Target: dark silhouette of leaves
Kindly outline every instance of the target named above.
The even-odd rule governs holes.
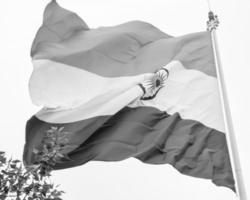
[[[4,152],[0,150],[0,200],[62,200],[61,196],[64,192],[57,189],[59,187],[53,185],[50,180],[51,172],[53,170],[53,166],[63,158],[68,160],[67,154],[70,150],[75,148],[75,146],[69,144],[69,133],[65,131],[63,127],[56,127],[52,126],[46,133],[42,141],[41,145],[37,148],[33,149],[33,153],[35,154],[37,162],[33,165],[24,167],[23,163],[17,159],[7,159]]]

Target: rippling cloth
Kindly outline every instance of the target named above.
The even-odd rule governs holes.
[[[49,129],[62,130],[67,133],[67,145],[70,147],[63,150],[63,157],[55,164],[54,169],[63,169],[81,165],[92,160],[99,161],[118,161],[134,157],[145,163],[156,164],[170,164],[183,174],[201,178],[211,179],[216,185],[229,187],[234,191],[234,182],[225,135],[225,131],[210,35],[209,32],[194,33],[179,37],[173,37],[161,31],[149,23],[138,21],[132,21],[115,26],[91,29],[81,18],[74,13],[61,7],[53,0],[45,9],[43,23],[37,33],[32,46],[31,53],[34,69],[29,82],[30,93],[33,104],[44,107],[28,120],[26,128],[26,141],[23,158],[26,165],[33,165],[37,160],[36,151],[40,148]],[[148,100],[141,100],[142,90],[137,85],[147,80],[160,68],[166,69],[169,73],[165,86],[160,89],[155,98]]]

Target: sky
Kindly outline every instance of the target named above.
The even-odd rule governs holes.
[[[132,158],[121,162],[91,162],[79,167],[53,172],[53,180],[56,184],[60,184],[60,188],[66,192],[64,200],[151,200],[155,199],[188,200],[212,200],[233,200],[237,199],[234,193],[227,188],[214,186],[211,181],[182,175],[169,165],[148,165]],[[28,81],[32,71],[31,59],[29,55],[32,41],[42,21],[42,16],[44,8],[49,1],[45,0],[9,0],[0,2],[0,90],[1,94],[0,99],[1,112],[0,117],[1,127],[0,136],[0,150],[6,151],[9,156],[21,159],[25,135],[25,122],[41,108],[32,105],[28,91]],[[250,57],[248,49],[250,45],[250,11],[250,0],[244,0],[239,1],[233,0],[211,0],[211,7],[218,16],[221,22],[217,32],[221,59],[236,138],[246,190],[250,190],[250,147],[249,143],[250,139],[249,115],[250,111]],[[184,0],[108,0],[104,1],[98,0],[57,0],[61,6],[78,13],[91,28],[116,25],[131,20],[140,20],[147,21],[170,35],[177,36],[205,30],[206,26],[208,7],[206,0],[194,0],[190,1]]]

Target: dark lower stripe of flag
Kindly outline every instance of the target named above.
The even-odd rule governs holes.
[[[38,148],[44,136],[46,130],[49,130],[52,126],[57,127],[64,127],[64,130],[69,132],[70,138],[68,143],[79,146],[68,153],[70,160],[66,159],[56,165],[53,169],[63,169],[81,165],[90,161],[120,161],[130,157],[134,157],[145,163],[154,164],[170,164],[179,171],[184,174],[196,177],[210,179],[218,186],[225,186],[235,190],[233,177],[225,135],[225,134],[214,129],[207,127],[198,121],[182,119],[178,113],[171,115],[152,107],[140,107],[134,108],[126,107],[113,116],[102,116],[71,123],[61,124],[56,124],[44,122],[34,116],[27,122],[26,131],[26,141],[23,158],[26,165],[30,165],[35,162],[35,157],[33,151],[34,148]]]

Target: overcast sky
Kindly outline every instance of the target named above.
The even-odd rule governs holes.
[[[98,162],[91,162],[83,166],[71,169],[54,172],[53,177],[54,182],[61,185],[60,188],[66,192],[65,200],[164,200],[183,200],[213,200],[232,200],[237,198],[229,189],[213,185],[210,181],[186,176],[179,173],[169,165],[148,165],[134,159],[129,159],[124,161],[112,163]],[[26,120],[41,108],[32,106],[28,91],[28,82],[32,69],[31,60],[29,54],[31,44],[37,30],[41,24],[44,7],[50,1],[40,0],[9,0],[0,2],[0,65],[0,98],[1,112],[0,149],[17,158],[21,159],[25,137],[24,132]],[[250,161],[249,157],[250,151],[250,119],[249,115],[250,111],[250,58],[249,51],[250,41],[249,37],[250,33],[250,0],[245,0],[211,0],[212,8],[219,16],[221,22],[218,32],[219,46],[229,99],[239,151],[246,188],[250,191]],[[57,0],[60,5],[79,14],[91,28],[116,25],[131,20],[142,20],[151,23],[170,35],[178,36],[193,32],[206,30],[206,25],[208,8],[206,0],[121,0]]]

